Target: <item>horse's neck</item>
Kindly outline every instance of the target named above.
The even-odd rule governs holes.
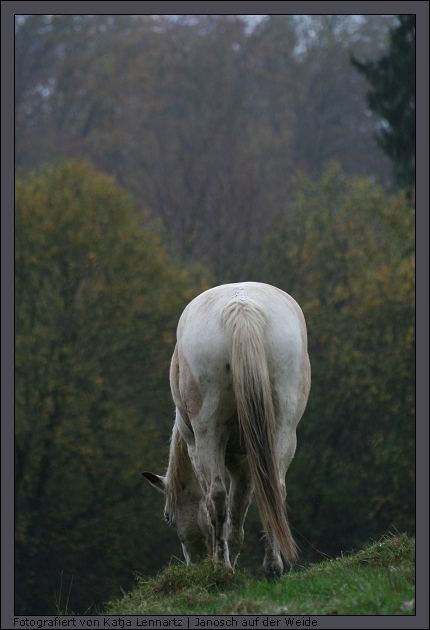
[[[200,492],[199,488],[189,456],[187,446],[185,441],[182,437],[176,424],[173,429],[170,447],[169,462],[166,476],[166,480],[169,490],[172,495],[176,495],[185,489],[189,491],[195,490],[196,494]]]

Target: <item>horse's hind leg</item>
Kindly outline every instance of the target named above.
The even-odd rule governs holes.
[[[230,478],[229,501],[229,514],[230,518],[229,527],[229,549],[231,563],[234,569],[237,563],[244,537],[244,522],[251,500],[253,487],[248,463],[246,457],[242,456],[232,457],[227,459],[227,466]]]
[[[206,505],[212,529],[213,541],[213,557],[215,561],[223,560],[227,567],[231,568],[228,543],[228,498],[225,477],[225,462],[224,462],[227,437],[219,428],[217,418],[199,414],[192,422],[195,438],[195,444],[189,450],[190,457],[198,480],[206,499]]]
[[[226,566],[231,568],[230,556],[228,542],[228,506],[227,493],[224,479],[219,475],[215,475],[212,479],[207,499],[207,506],[213,529],[213,557],[215,561],[223,560]]]
[[[281,576],[284,570],[284,566],[279,546],[271,531],[267,531],[265,534],[265,549],[263,563],[263,568],[265,573],[268,578],[272,578]]]
[[[279,427],[276,438],[276,453],[277,467],[279,474],[279,478],[285,505],[286,495],[286,474],[290,464],[294,456],[296,448],[296,431],[289,423],[287,418],[282,418]],[[275,577],[280,576],[283,572],[284,566],[278,543],[271,531],[267,531],[265,537],[265,551],[263,563],[263,567],[265,572],[268,577]]]

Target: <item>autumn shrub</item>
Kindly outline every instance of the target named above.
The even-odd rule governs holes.
[[[54,611],[54,601],[61,608],[70,589],[69,606],[79,613],[133,579],[134,571],[159,566],[159,556],[174,551],[173,538],[165,528],[158,536],[159,548],[152,546],[152,531],[159,526],[161,504],[151,493],[144,493],[140,473],[143,468],[164,468],[174,411],[168,384],[169,359],[174,348],[176,322],[185,304],[207,286],[208,277],[199,267],[185,269],[166,255],[160,230],[135,215],[131,197],[110,178],[83,161],[70,161],[49,166],[16,182],[16,256],[15,260],[16,352],[16,557],[17,610],[21,612],[46,613]]]

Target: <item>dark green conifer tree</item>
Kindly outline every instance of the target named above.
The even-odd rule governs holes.
[[[370,85],[367,97],[369,108],[376,113],[380,115],[385,124],[377,135],[377,142],[392,161],[394,166],[394,173],[396,184],[400,187],[410,188],[414,185],[415,173],[415,15],[400,15],[398,25],[390,31],[390,43],[388,53],[376,61],[361,62],[353,56],[351,60],[354,67],[365,76]]]

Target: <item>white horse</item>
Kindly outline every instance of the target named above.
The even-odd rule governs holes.
[[[165,519],[176,528],[187,563],[208,555],[234,569],[243,539],[243,524],[254,491],[266,538],[263,566],[268,575],[280,575],[283,570],[282,556],[291,565],[297,558],[297,549],[289,527],[285,505],[285,476],[296,449],[296,427],[305,409],[310,389],[310,366],[307,349],[307,334],[303,313],[293,298],[278,288],[254,281],[220,286],[205,291],[189,303],[179,320],[176,345],[171,363],[170,382],[176,413],[171,442],[168,468],[165,476],[143,472],[148,481],[166,494]]]

